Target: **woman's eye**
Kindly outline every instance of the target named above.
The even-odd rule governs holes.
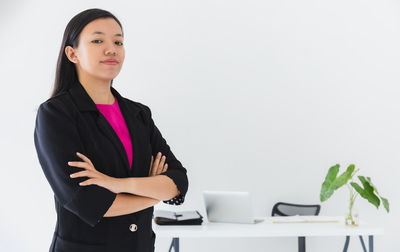
[[[121,45],[123,45],[123,42],[117,41],[116,44]]]
[[[101,42],[101,40],[93,40],[92,42],[96,43]]]

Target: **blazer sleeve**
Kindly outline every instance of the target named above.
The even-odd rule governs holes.
[[[177,187],[179,194],[175,197],[169,200],[162,201],[165,203],[173,205],[179,205],[183,203],[188,189],[188,184],[187,170],[183,167],[181,163],[175,156],[171,150],[170,147],[153,121],[151,111],[149,107],[145,106],[146,111],[148,116],[150,131],[150,139],[152,150],[152,155],[155,156],[159,152],[166,156],[166,161],[165,161],[168,165],[168,170],[158,175],[165,175],[172,179]]]
[[[82,143],[80,137],[76,123],[66,110],[64,105],[57,101],[53,100],[48,100],[39,106],[35,122],[34,139],[35,146],[40,164],[45,175],[57,199],[63,207],[76,215],[82,220],[93,227],[99,222],[112,204],[117,194],[96,185],[80,186],[79,183],[88,179],[88,177],[70,178],[70,174],[83,170],[83,168],[69,166],[67,161],[83,161],[75,153],[79,152],[90,158],[86,152]]]

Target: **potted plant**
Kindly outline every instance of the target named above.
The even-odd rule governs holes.
[[[357,176],[361,183],[361,185],[353,181],[353,177],[360,169],[355,170],[355,164],[349,164],[348,169],[338,176],[340,165],[336,164],[330,168],[326,176],[321,188],[320,197],[320,201],[323,202],[330,198],[335,191],[345,185],[348,187],[350,194],[349,206],[348,213],[345,219],[346,225],[358,225],[358,224],[353,217],[353,209],[354,203],[358,195],[369,201],[372,204],[378,209],[380,205],[381,201],[387,212],[389,212],[389,203],[387,199],[381,196],[378,192],[377,188],[371,183],[371,177]]]

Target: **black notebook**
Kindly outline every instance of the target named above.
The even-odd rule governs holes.
[[[161,225],[201,225],[203,216],[196,210],[192,211],[184,211],[176,212],[164,210],[154,210],[154,212],[153,217],[156,224]]]

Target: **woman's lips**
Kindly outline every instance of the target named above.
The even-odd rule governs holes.
[[[114,60],[109,60],[105,61],[102,61],[102,63],[109,65],[114,65],[118,64],[118,62]]]

